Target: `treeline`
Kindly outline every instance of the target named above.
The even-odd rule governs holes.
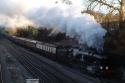
[[[121,55],[125,55],[125,23],[123,23],[124,29],[122,26],[122,29],[119,25],[119,22],[115,21],[114,22],[112,21],[113,22],[102,23],[103,27],[107,30],[107,33],[105,37],[103,38],[105,38],[104,49],[106,53],[113,55],[119,55],[117,56]]]
[[[57,42],[62,40],[66,38],[65,33],[52,33],[52,29],[48,29],[41,27],[42,28],[37,28],[30,26],[23,28],[17,28],[15,35],[21,37],[29,38],[32,39],[41,41],[50,42]]]

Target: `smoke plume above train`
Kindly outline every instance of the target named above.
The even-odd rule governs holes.
[[[79,42],[88,46],[89,47],[93,47],[98,49],[102,49],[103,47],[103,41],[104,43],[103,37],[105,36],[106,30],[102,28],[100,24],[96,22],[96,21],[93,16],[90,15],[86,13],[82,14],[81,13],[81,8],[83,8],[83,6],[73,5],[67,5],[63,3],[59,2],[58,1],[55,5],[55,0],[53,4],[51,3],[44,4],[47,3],[43,0],[41,2],[43,1],[43,4],[38,4],[37,0],[31,0],[31,2],[29,1],[30,2],[26,4],[26,2],[27,0],[1,0],[0,7],[0,25],[3,26],[10,27],[14,27],[23,26],[31,24],[32,25],[49,29],[53,29],[52,33],[57,33],[59,32],[66,33],[67,36],[78,39]],[[36,4],[34,3],[37,2]],[[39,2],[40,0],[38,0]],[[31,3],[32,1],[32,5]],[[29,4],[31,5],[28,5]],[[37,4],[39,5],[36,5]]]

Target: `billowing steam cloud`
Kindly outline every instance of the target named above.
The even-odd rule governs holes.
[[[71,37],[74,38],[74,37],[78,39],[80,43],[86,44],[89,47],[93,47],[98,49],[102,49],[103,45],[103,38],[106,32],[107,31],[103,29],[100,24],[99,24],[95,21],[94,17],[90,15],[85,13],[83,14],[82,15],[80,10],[81,10],[79,6],[69,5],[63,4],[61,3],[48,5],[42,4],[41,6],[34,8],[28,8],[32,10],[29,10],[25,8],[24,9],[24,4],[19,4],[19,2],[17,2],[15,3],[16,0],[2,0],[7,6],[7,8],[1,9],[4,5],[3,6],[0,2],[0,10],[3,10],[1,11],[0,12],[0,20],[5,18],[6,19],[2,21],[4,22],[0,22],[0,25],[9,26],[11,27],[16,26],[14,27],[29,24],[33,24],[36,26],[42,27],[50,29],[54,29],[52,33],[62,32],[67,34],[66,35]],[[11,6],[10,3],[8,5],[8,1],[11,1]],[[17,9],[14,9],[15,8]],[[8,11],[9,10],[11,11]]]
[[[106,32],[101,26],[101,25],[96,22],[93,16],[90,15],[85,13],[83,14],[82,15],[80,11],[78,11],[77,7],[69,6],[63,4],[63,5],[61,4],[57,4],[59,5],[55,5],[51,7],[49,7],[45,6],[38,9],[30,14],[30,15],[28,14],[29,19],[33,21],[36,25],[43,26],[47,28],[49,28],[53,29],[53,33],[58,32],[56,31],[67,33],[65,34],[73,38],[74,38],[74,37],[78,39],[80,43],[87,44],[87,46],[92,47],[99,49],[102,49],[103,43],[103,36],[104,36]]]

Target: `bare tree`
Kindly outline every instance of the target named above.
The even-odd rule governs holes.
[[[94,9],[98,7],[101,8],[102,7],[106,7],[107,9],[108,10],[109,10],[108,14],[111,13],[115,12],[116,13],[117,12],[119,16],[119,27],[121,28],[125,27],[125,0],[88,0],[89,2],[88,9],[91,10],[89,9]]]

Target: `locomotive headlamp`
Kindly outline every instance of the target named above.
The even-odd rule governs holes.
[[[101,65],[100,67],[101,71],[103,68]]]
[[[107,71],[109,68],[108,66],[105,67]]]

